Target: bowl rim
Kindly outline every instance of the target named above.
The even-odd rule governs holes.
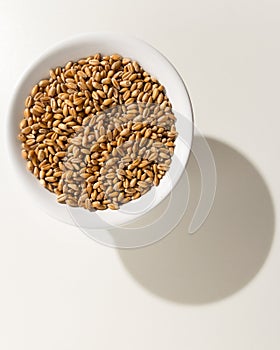
[[[189,122],[191,123],[190,138],[188,141],[189,145],[189,150],[186,158],[183,164],[184,165],[183,169],[184,171],[189,162],[194,135],[194,111],[192,102],[189,91],[183,79],[175,67],[165,55],[149,43],[144,40],[123,32],[97,31],[93,31],[70,36],[64,39],[59,41],[43,50],[43,52],[31,61],[19,77],[15,85],[8,104],[8,108],[6,116],[6,125],[5,130],[7,130],[5,143],[8,148],[12,150],[9,158],[13,168],[16,171],[22,172],[22,164],[16,159],[15,152],[14,128],[13,117],[14,119],[13,110],[19,90],[25,81],[35,68],[44,60],[55,53],[63,47],[77,43],[81,39],[85,40],[90,39],[102,38],[109,39],[120,39],[126,41],[137,42],[143,46],[156,53],[172,70],[174,75],[178,81],[180,81],[186,95],[190,109]],[[183,173],[183,171],[181,173],[172,184],[170,190],[165,193],[156,204],[152,206],[151,210],[157,207],[172,191],[177,184]],[[124,222],[123,224],[129,223],[138,219],[146,213],[142,214]],[[24,183],[26,181],[20,177],[20,183]],[[73,219],[72,222],[66,222],[69,224],[76,225]],[[26,191],[29,186],[24,186]],[[18,152],[20,152],[20,148],[18,148]]]

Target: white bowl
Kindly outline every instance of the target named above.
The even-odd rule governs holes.
[[[168,60],[154,48],[145,42],[123,34],[98,32],[80,35],[66,40],[47,50],[26,70],[15,89],[8,114],[8,139],[9,147],[18,177],[30,195],[34,196],[34,205],[40,205],[43,210],[54,217],[69,224],[73,224],[73,217],[78,219],[80,225],[98,229],[125,224],[141,216],[159,204],[171,191],[181,177],[189,157],[193,133],[193,114],[190,99],[186,88],[179,74]],[[26,170],[26,161],[21,158],[20,142],[16,139],[19,131],[19,123],[22,118],[24,107],[24,102],[32,87],[42,78],[48,76],[49,69],[58,66],[62,66],[69,61],[74,61],[98,52],[107,55],[118,53],[125,57],[129,57],[138,61],[144,69],[159,80],[165,86],[167,95],[172,103],[177,119],[176,126],[179,136],[176,141],[175,153],[169,170],[158,187],[155,187],[145,195],[136,200],[122,206],[120,210],[114,211],[110,210],[100,211],[93,213],[80,208],[70,209],[65,205],[58,204],[54,195],[42,187],[34,176]]]

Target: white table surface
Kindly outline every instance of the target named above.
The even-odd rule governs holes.
[[[1,104],[1,174],[0,297],[0,349],[11,350],[85,350],[134,349],[249,350],[280,349],[280,323],[280,243],[278,226],[280,200],[279,133],[280,29],[279,0],[246,1],[212,0],[183,1],[145,0],[138,2],[125,0],[89,1],[4,1],[0,3],[0,66],[2,82],[0,86]],[[197,126],[208,139],[217,164],[218,178],[217,198],[210,216],[201,229],[193,236],[185,234],[189,214],[166,239],[150,247],[126,252],[108,248],[91,240],[74,227],[68,226],[44,215],[21,188],[9,162],[9,151],[3,141],[5,134],[4,121],[9,99],[17,79],[30,62],[49,46],[73,34],[97,30],[127,31],[151,43],[172,61],[186,82],[193,102]]]

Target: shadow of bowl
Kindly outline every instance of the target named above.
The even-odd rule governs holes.
[[[263,265],[269,253],[272,244],[274,232],[274,209],[272,199],[267,185],[255,166],[240,153],[227,145],[216,140],[208,138],[207,141],[213,153],[217,170],[217,191],[212,210],[203,226],[193,235],[188,235],[188,227],[200,193],[200,172],[192,156],[187,169],[191,188],[189,207],[180,223],[168,236],[157,243],[140,249],[118,250],[120,259],[127,270],[139,284],[153,293],[163,298],[180,303],[198,304],[214,302],[224,298],[240,290],[254,278]],[[181,180],[175,189],[177,195],[188,194]],[[169,208],[166,214],[172,216],[178,208],[174,206]]]

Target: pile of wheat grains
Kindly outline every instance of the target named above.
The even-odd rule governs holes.
[[[27,167],[46,189],[56,194],[58,202],[91,210],[118,209],[120,205],[138,198],[150,190],[153,185],[157,186],[170,166],[176,139],[175,119],[171,104],[166,95],[164,87],[135,61],[116,54],[109,56],[98,54],[73,62],[69,62],[63,67],[59,67],[50,70],[48,78],[42,80],[35,85],[25,102],[24,117],[20,123],[20,132],[18,137],[21,142],[23,158],[27,160]]]

